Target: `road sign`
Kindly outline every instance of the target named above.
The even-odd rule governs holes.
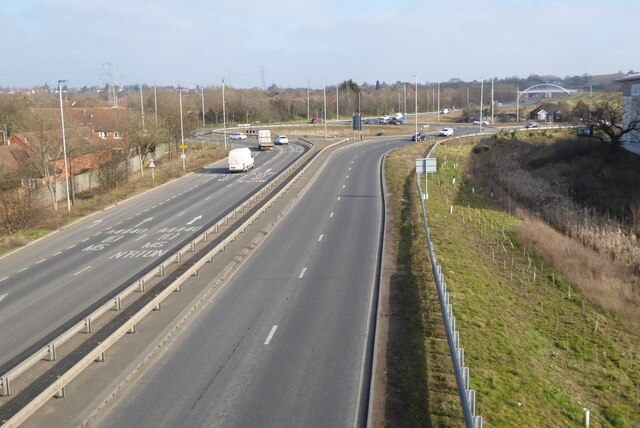
[[[151,160],[148,167],[154,169],[152,168],[156,168],[156,166],[153,160]]]
[[[421,159],[416,159],[416,174],[435,173],[437,170],[437,158],[423,158]]]
[[[179,148],[182,149],[186,149],[189,147],[186,145],[180,145]]]

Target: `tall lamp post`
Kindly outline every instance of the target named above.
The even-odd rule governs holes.
[[[222,97],[223,117],[223,132],[224,146],[225,150],[227,148],[226,127],[226,120],[225,99],[225,82],[223,77],[222,79]]]
[[[59,97],[61,117],[62,137],[63,147],[64,171],[65,175],[66,191],[66,195],[68,211],[69,213],[71,210],[70,191],[69,180],[67,156],[66,139],[65,134],[64,115],[63,111],[62,94],[62,84],[67,80],[58,80],[59,88]]]
[[[479,123],[480,121],[479,129],[480,134],[482,132],[483,112],[483,88],[484,78],[481,77],[481,86],[480,105],[480,118]]]
[[[324,110],[323,108],[324,114],[324,119],[323,117],[325,136],[325,140],[329,139],[328,138],[327,131],[327,121],[326,102],[326,79],[323,79],[323,88],[324,106]]]
[[[182,100],[182,89],[180,89],[179,92],[179,99],[180,117],[181,139],[181,151],[182,149],[181,155],[183,171],[185,171],[186,170],[184,146],[185,146],[184,141],[183,117]]]
[[[417,75],[413,75],[411,76],[415,78],[415,133],[416,143],[418,140],[417,136],[418,134],[418,90],[417,79]]]

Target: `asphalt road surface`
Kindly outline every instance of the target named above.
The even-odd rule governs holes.
[[[380,140],[349,147],[336,153],[296,205],[211,302],[201,310],[165,352],[118,400],[98,424],[103,427],[181,427],[204,426],[245,427],[340,427],[363,426],[366,420],[372,339],[371,320],[377,284],[381,246],[383,201],[380,180],[381,159],[384,153],[409,141],[405,138]]]
[[[190,236],[204,230],[204,225],[221,217],[223,213],[243,199],[302,154],[302,147],[292,144],[269,152],[255,152],[256,166],[247,173],[233,174],[227,172],[226,162],[194,173],[85,219],[26,248],[0,259],[0,368],[22,351],[87,307],[158,260],[162,256],[175,249]],[[237,147],[244,144],[233,142]]]

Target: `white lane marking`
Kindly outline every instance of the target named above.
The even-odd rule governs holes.
[[[25,267],[17,271],[17,273],[20,273],[25,271],[29,269],[29,267]]]
[[[0,282],[4,281],[10,277],[6,276],[2,278],[1,277]]]
[[[56,256],[62,253],[62,251],[58,251],[58,252],[52,254],[52,258],[54,256]]]
[[[351,169],[353,168],[349,167],[349,171],[353,170]]]
[[[178,217],[182,216],[182,215],[186,212],[183,211],[179,213],[175,216]]]
[[[264,345],[269,345],[269,344],[273,337],[276,331],[278,326],[276,325],[274,325],[271,329],[264,343]]]
[[[77,276],[89,269],[92,267],[90,266],[88,266],[84,268],[77,272],[73,274],[73,276]]]
[[[191,225],[198,220],[200,220],[204,217],[201,215],[198,216],[194,218],[190,221],[185,224],[187,225]]]
[[[298,278],[301,279],[303,278],[305,273],[307,269],[308,268],[304,267],[301,272]]]
[[[86,238],[82,240],[81,243],[83,243],[89,240],[91,238]]]
[[[325,235],[321,234],[318,239],[318,242],[321,242],[323,238],[323,236]]]
[[[339,202],[341,199],[340,195],[337,199]]]
[[[225,187],[227,188],[231,187],[233,183],[230,183],[230,184]]]
[[[46,261],[47,259],[45,258],[43,259],[42,259],[37,262],[36,261],[36,265],[40,264]]]
[[[143,234],[143,235],[136,239],[134,240],[137,241],[144,239],[148,234]]]
[[[101,222],[102,224],[102,220],[95,220],[91,225],[86,228],[89,229],[90,229],[100,224]]]
[[[71,249],[75,247],[77,244],[74,244],[68,247],[67,248],[67,249]]]
[[[127,218],[126,221],[130,220],[134,217],[132,216],[131,216]],[[137,213],[136,215],[138,215]]]
[[[0,295],[0,302],[5,298],[6,298],[8,294],[4,294]]]
[[[346,188],[346,185],[343,185],[342,187],[343,189]]]
[[[347,175],[346,177],[348,180],[349,176],[349,175]]]
[[[134,226],[135,228],[142,226],[144,224],[153,220],[153,217],[148,217],[146,218]]]
[[[330,214],[330,218],[332,218],[334,216],[334,212],[331,212]]]

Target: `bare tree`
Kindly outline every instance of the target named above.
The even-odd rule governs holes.
[[[617,149],[621,145],[622,141],[627,134],[640,131],[640,109],[629,109],[627,116],[623,118],[623,107],[618,101],[606,100],[595,106],[591,113],[591,118],[585,117],[587,113],[585,109],[575,110],[574,111],[584,123],[590,123],[595,129],[599,130],[608,137],[613,149]]]

